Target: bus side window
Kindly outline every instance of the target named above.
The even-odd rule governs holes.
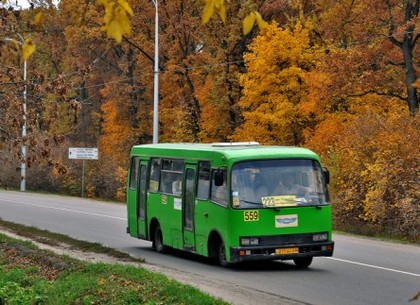
[[[211,200],[220,204],[224,206],[227,206],[227,196],[226,177],[227,177],[226,173],[226,169],[222,169],[223,175],[223,185],[219,186],[216,185],[214,177],[215,170],[212,171],[212,179],[211,196]],[[216,170],[220,172],[220,169]]]
[[[131,161],[130,174],[130,189],[136,189],[137,187],[138,177],[139,161],[139,157],[132,157]]]
[[[175,181],[175,177],[176,178],[174,173],[165,171],[162,171],[161,184],[160,192],[167,194],[172,194],[173,191],[172,186]]]
[[[148,189],[153,192],[157,192],[159,188],[159,184],[161,167],[161,159],[152,159],[151,163],[150,172],[149,188]]]
[[[206,161],[200,161],[199,164],[198,182],[197,191],[197,198],[202,199],[208,199],[209,197],[210,183],[210,169],[211,165],[210,162]]]
[[[161,179],[160,190],[162,193],[175,195],[177,196],[181,195],[182,189],[183,170],[184,166],[184,161],[175,159],[162,159]]]

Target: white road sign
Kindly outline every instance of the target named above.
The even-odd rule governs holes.
[[[73,159],[92,160],[97,160],[98,158],[98,148],[76,148],[72,147],[74,148],[69,148],[69,159]]]

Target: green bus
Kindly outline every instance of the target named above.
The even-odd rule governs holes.
[[[334,247],[332,239],[332,221],[331,208],[327,186],[329,179],[328,171],[322,167],[319,157],[308,149],[296,147],[264,146],[254,142],[204,144],[194,143],[170,143],[138,145],[132,147],[131,151],[127,190],[127,232],[130,236],[150,241],[157,252],[163,253],[172,248],[190,252],[210,258],[224,266],[235,263],[256,260],[293,260],[298,267],[308,267],[315,256],[332,256]]]

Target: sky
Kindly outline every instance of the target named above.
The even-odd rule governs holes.
[[[18,10],[22,9],[29,8],[31,0],[3,0],[1,1],[0,2],[0,8],[4,8],[8,9],[12,7],[14,10]],[[32,1],[36,3],[40,1]]]

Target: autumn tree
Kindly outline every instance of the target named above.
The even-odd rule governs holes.
[[[332,46],[330,57],[334,57],[336,52],[340,54],[334,66],[342,66],[348,64],[357,65],[347,70],[354,74],[356,82],[349,81],[346,87],[355,92],[346,95],[350,98],[375,93],[390,98],[397,98],[407,103],[410,114],[414,115],[418,108],[418,91],[413,85],[416,79],[415,70],[418,35],[416,28],[418,23],[419,3],[409,0],[403,2],[399,1],[380,0],[360,1],[345,1],[341,3],[327,0],[317,2],[317,10],[319,10],[319,32],[325,42]]]
[[[232,116],[239,112],[235,108],[230,106],[229,95],[225,81],[224,66],[211,69],[216,73],[209,73],[206,77],[204,84],[197,86],[196,95],[197,99],[199,100],[201,113],[200,122],[200,131],[199,136],[201,141],[206,142],[216,142],[227,141],[232,133],[232,128],[235,124],[235,120],[232,120]]]
[[[23,79],[23,61],[21,61],[20,44],[24,42],[15,32],[10,30],[18,25],[17,17],[12,11],[8,11],[2,7],[1,12],[0,35],[0,120],[2,123],[0,129],[0,145],[2,168],[3,175],[0,178],[0,184],[5,185],[20,184],[21,180],[20,173],[20,163],[25,161],[22,157],[21,152],[21,148],[26,141],[22,136],[23,114],[23,93],[25,89],[25,83]]]
[[[167,14],[169,25],[162,36],[170,38],[166,46],[171,53],[162,52],[165,63],[165,57],[171,58],[166,64],[167,70],[162,75],[161,81],[162,87],[161,93],[162,97],[162,141],[224,141],[229,139],[235,128],[241,123],[241,114],[237,105],[240,95],[240,86],[238,80],[238,73],[244,70],[242,57],[253,34],[245,37],[242,33],[242,22],[244,17],[252,11],[251,3],[225,2],[227,16],[224,24],[219,17],[212,17],[203,27],[201,17],[200,6],[193,2],[179,6],[175,1],[173,5],[166,5],[165,10],[178,5],[178,9]],[[178,94],[174,89],[174,79],[181,88]],[[176,117],[170,124],[166,123],[172,115]],[[190,10],[181,13],[180,7]],[[164,89],[167,84],[170,91]],[[173,33],[169,37],[166,33]]]
[[[239,81],[240,74],[246,71],[243,57],[247,50],[247,46],[258,33],[259,30],[258,23],[254,14],[265,1],[245,1],[241,2],[233,1],[226,5],[227,13],[226,24],[221,23],[218,19],[211,19],[202,30],[203,40],[203,51],[208,57],[205,69],[205,77],[203,82],[197,85],[197,89],[196,93],[199,98],[203,112],[201,118],[201,125],[200,140],[205,142],[214,141],[228,141],[232,140],[235,129],[239,127],[243,121],[242,110],[239,105],[239,101],[242,95],[242,86]],[[247,35],[243,35],[245,20],[249,20],[250,14],[253,27],[249,27],[250,31]]]
[[[317,125],[305,131],[305,144],[321,154],[323,160],[330,168],[333,176],[331,188],[333,195],[335,219],[336,226],[349,230],[357,230],[364,227],[376,232],[383,232],[415,239],[415,232],[420,224],[417,219],[419,211],[414,203],[419,200],[418,188],[413,180],[418,170],[416,163],[418,157],[413,146],[415,135],[418,131],[415,101],[410,107],[410,96],[418,95],[412,84],[414,80],[409,76],[412,62],[406,60],[417,53],[415,47],[416,38],[410,41],[410,35],[407,31],[408,24],[415,24],[416,20],[413,14],[415,5],[408,0],[402,7],[400,2],[380,1],[344,1],[339,3],[329,0],[316,2],[317,21],[316,32],[326,51],[317,58],[317,69],[308,74],[306,79],[309,86],[308,99],[305,103],[305,109],[313,112],[317,119]],[[404,45],[414,47],[410,50],[404,49]],[[407,175],[401,173],[405,171],[411,173]],[[408,105],[410,111],[404,112]]]
[[[187,1],[170,1],[161,10],[161,19],[162,24],[161,31],[161,62],[164,68],[160,77],[161,113],[160,111],[161,125],[161,141],[172,142],[178,142],[182,141],[193,142],[197,142],[198,140],[200,110],[198,102],[194,94],[193,72],[189,68],[194,65],[194,58],[201,42],[199,34],[200,19],[198,7],[193,2]]]
[[[418,111],[419,103],[418,89],[412,85],[416,81],[415,66],[415,50],[418,40],[420,37],[420,31],[418,30],[419,22],[419,12],[420,4],[418,1],[406,0],[403,7],[398,0],[396,1],[385,0],[385,5],[387,10],[386,19],[388,26],[388,39],[401,51],[403,58],[403,62],[402,67],[405,71],[405,81],[407,93],[407,103],[411,115],[414,115]]]
[[[306,28],[299,23],[293,28],[282,29],[275,23],[270,26],[253,41],[249,48],[250,52],[244,56],[248,72],[242,75],[241,81],[243,85],[243,96],[239,102],[244,114],[244,124],[236,132],[235,139],[242,140],[256,140],[266,144],[299,145],[302,141],[302,132],[308,118],[301,115],[300,106],[304,100],[308,89],[305,80],[305,76],[314,66],[314,61],[317,50],[310,45],[310,29]]]
[[[334,213],[335,227],[367,235],[369,231],[379,234],[384,234],[402,237],[414,241],[418,240],[420,207],[416,204],[420,201],[420,190],[416,180],[418,176],[420,156],[416,147],[419,135],[419,116],[412,118],[404,111],[404,107],[389,102],[383,104],[383,110],[391,108],[386,114],[371,112],[362,113],[346,122],[341,121],[335,126],[330,118],[327,122],[331,129],[331,134],[326,130],[317,129],[320,142],[326,138],[322,135],[327,134],[328,147],[322,150],[323,160],[332,171],[333,178],[331,187],[333,194]],[[335,141],[331,141],[331,136],[335,137]],[[313,141],[307,144],[312,147]]]
[[[60,78],[51,77],[52,66],[44,48],[40,44],[36,54],[28,58],[25,49],[25,45],[27,41],[27,32],[36,29],[33,21],[36,11],[21,11],[15,12],[11,10],[6,16],[2,16],[2,21],[0,29],[3,51],[1,55],[2,67],[6,73],[1,74],[2,88],[8,87],[8,96],[0,96],[1,111],[4,115],[4,126],[9,128],[3,135],[7,135],[4,139],[5,146],[9,151],[13,152],[14,158],[9,159],[7,163],[16,165],[23,162],[29,170],[27,174],[30,179],[33,166],[39,163],[53,167],[62,168],[54,159],[53,155],[63,141],[62,133],[69,130],[57,130],[51,129],[51,120],[64,113],[73,112],[65,93],[68,87]],[[26,156],[22,155],[19,150],[24,144],[28,150]],[[26,136],[22,136],[22,127],[24,123],[27,131]],[[23,120],[24,109],[23,100],[26,104],[26,120]],[[60,128],[66,126],[66,121],[63,115],[61,122],[62,124]],[[35,34],[31,41],[39,41]],[[23,78],[24,69],[26,73],[26,82]],[[11,42],[15,47],[6,46]],[[60,121],[55,121],[57,127]],[[26,62],[26,69],[22,68]],[[19,165],[16,171],[21,170]]]

